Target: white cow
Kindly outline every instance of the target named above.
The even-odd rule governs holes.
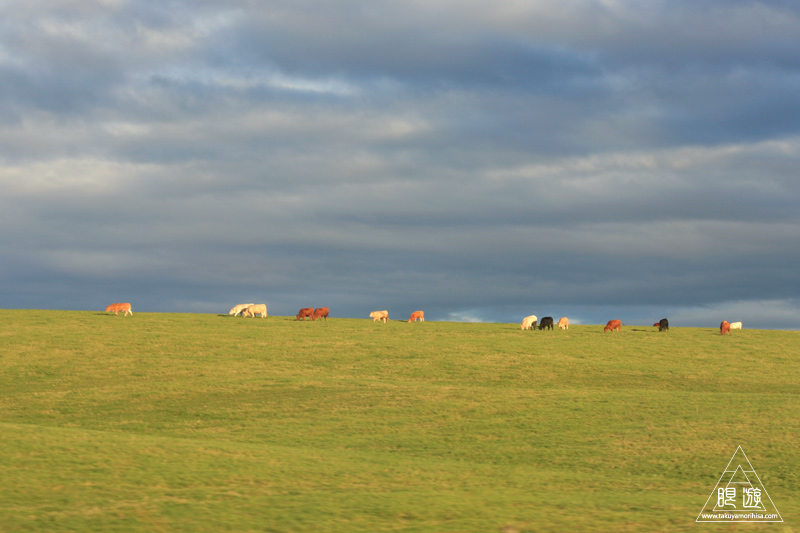
[[[239,304],[235,306],[229,311],[229,315],[237,316],[250,306],[255,304],[251,303],[246,303],[248,304]]]
[[[242,316],[246,317],[248,316],[255,317],[256,314],[260,314],[262,318],[267,318],[267,306],[264,304],[252,304],[245,309],[242,313]]]
[[[730,328],[731,330],[736,329],[742,329],[742,322],[734,322],[730,324]]]
[[[375,311],[371,312],[369,316],[373,319],[373,322],[382,320],[385,324],[388,320],[389,316],[387,309],[382,311]]]
[[[524,318],[521,324],[521,330],[527,330],[532,328],[530,327],[534,327],[534,329],[539,318],[535,315],[531,315]]]

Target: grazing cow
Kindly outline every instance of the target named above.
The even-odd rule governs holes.
[[[411,314],[409,319],[408,322],[415,322],[418,320],[422,322],[426,321],[425,320],[423,311],[416,311]]]
[[[720,333],[721,335],[725,335],[726,333],[730,335],[731,333],[730,328],[730,324],[726,321],[722,321],[720,325]]]
[[[658,324],[659,332],[665,331],[669,331],[669,324],[668,319],[664,318],[660,320]]]
[[[251,303],[247,303],[249,304],[239,304],[235,306],[230,310],[229,315],[237,316],[243,312],[248,307],[255,304]]]
[[[300,320],[301,318],[304,322],[306,317],[310,317],[313,318],[313,313],[314,309],[312,308],[303,308],[298,312],[296,320]]]
[[[382,320],[385,324],[388,320],[389,316],[387,309],[382,311],[375,311],[371,312],[369,316],[373,319],[373,322],[378,321],[380,322]]]
[[[621,330],[621,326],[624,325],[621,321],[622,320],[610,320],[607,324],[604,329],[604,332],[608,332],[610,330],[613,332],[620,332]]]
[[[321,307],[323,308],[318,308],[314,309],[312,316],[312,321],[315,321],[316,319],[320,319],[324,317],[326,322],[329,315],[329,308],[327,307]]]
[[[539,330],[546,329],[551,329],[551,331],[554,327],[554,321],[552,317],[543,317],[540,322],[538,326]]]
[[[537,325],[538,317],[535,315],[531,315],[524,318],[521,324],[521,330],[528,330],[532,328],[535,329]]]
[[[567,317],[563,317],[558,321],[558,325],[561,330],[565,330],[569,328],[569,321]]]
[[[118,311],[124,311],[123,317],[129,314],[133,315],[132,314],[131,303],[114,303],[106,307],[106,312],[114,312],[115,316],[118,316]]]
[[[249,316],[254,318],[256,314],[260,314],[262,318],[267,318],[267,306],[264,304],[251,304],[242,312],[242,316],[245,317]]]
[[[732,330],[737,329],[741,330],[742,328],[742,322],[734,322],[730,324],[730,329]]]
[[[660,323],[655,323],[654,322],[653,327],[659,327],[660,325]]]

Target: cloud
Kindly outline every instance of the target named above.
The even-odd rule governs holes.
[[[269,300],[272,314],[291,314],[311,301],[325,300],[338,316],[363,316],[363,309],[395,307],[402,314],[423,307],[431,318],[517,322],[530,304],[565,309],[586,323],[629,309],[648,317],[659,309],[700,310],[742,302],[776,303],[776,322],[790,328],[793,306],[780,303],[798,288],[798,194],[795,184],[800,158],[798,48],[800,12],[792,3],[708,2],[680,5],[663,2],[509,2],[494,6],[476,2],[239,2],[12,2],[0,7],[0,170],[0,234],[5,242],[3,284],[10,306],[53,301],[62,307],[96,307],[111,290],[138,294],[141,307],[158,310],[230,308],[234,299]]]

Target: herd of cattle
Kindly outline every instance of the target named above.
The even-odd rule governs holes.
[[[551,317],[543,317],[539,322],[537,315],[531,315],[524,318],[521,324],[521,330],[536,330],[538,321],[538,330],[547,329],[554,329],[554,319]],[[557,324],[560,329],[564,330],[569,328],[569,321],[567,317],[562,317]]]
[[[229,311],[229,315],[248,317],[254,317],[259,314],[263,319],[267,317],[267,304],[257,304],[249,303],[236,305]],[[540,322],[536,315],[531,315],[524,318],[520,326],[521,330],[536,330],[538,322],[538,330],[549,329],[554,329],[554,317],[543,317]],[[329,315],[329,307],[319,308],[301,308],[295,320],[304,320],[309,317],[313,321],[324,318],[326,322]],[[132,313],[131,303],[114,303],[106,307],[106,312],[113,312],[117,316],[119,311],[123,311],[125,316]],[[720,326],[720,335],[730,334],[732,329],[742,329],[742,322],[731,322],[723,321]],[[609,320],[604,328],[604,332],[620,332],[623,324],[620,319]],[[389,314],[387,310],[370,312],[369,316],[375,322],[388,322]],[[407,322],[425,321],[424,311],[415,311],[410,316]],[[670,330],[668,319],[664,318],[657,323],[652,324],[661,332]],[[569,321],[567,317],[563,317],[556,323],[561,330],[569,330]]]
[[[237,316],[254,317],[258,313],[262,318],[267,316],[267,308],[265,304],[238,304],[229,310],[229,315]],[[309,318],[313,321],[324,318],[327,322],[330,313],[328,307],[312,308],[301,308],[296,317],[297,321]],[[369,316],[375,321],[381,321],[385,323],[389,320],[389,314],[387,310],[371,312]],[[416,311],[411,314],[408,322],[424,321],[424,311]]]

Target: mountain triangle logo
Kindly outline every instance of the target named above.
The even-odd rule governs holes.
[[[782,518],[741,446],[738,446],[703,508],[697,518],[695,522],[783,522]]]

